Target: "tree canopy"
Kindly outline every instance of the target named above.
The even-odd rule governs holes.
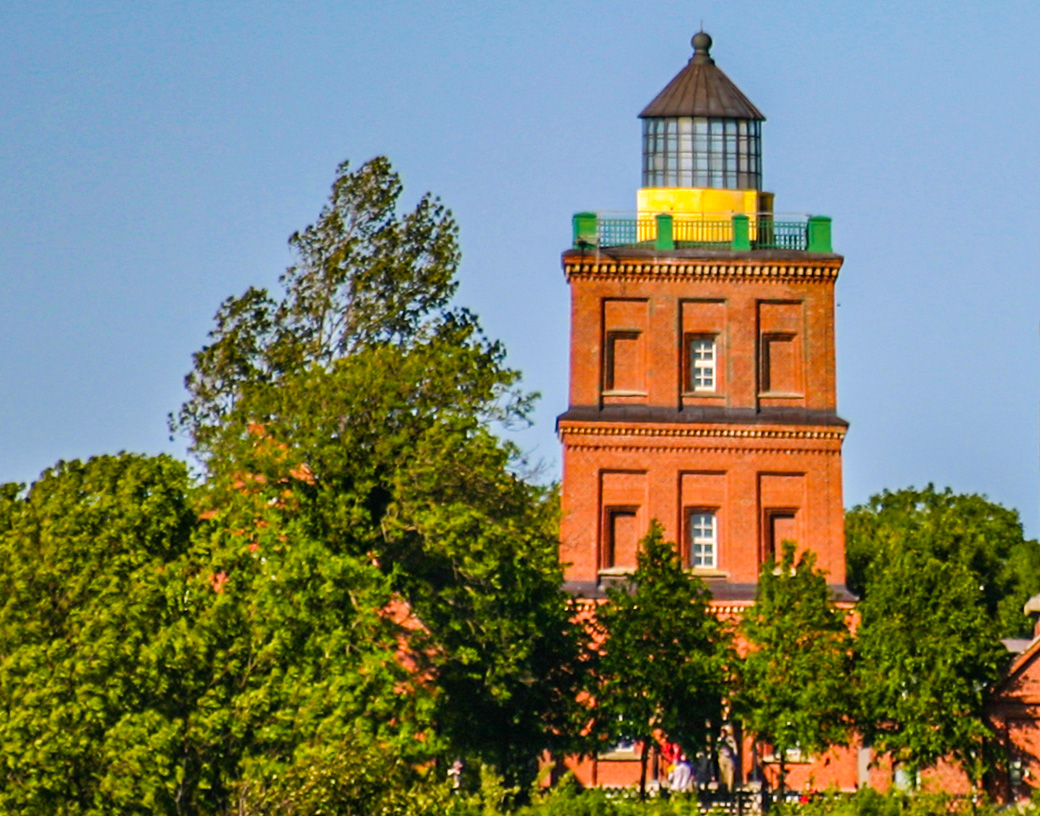
[[[413,210],[399,215],[400,180],[381,157],[354,170],[343,164],[319,220],[290,239],[298,261],[282,276],[277,293],[254,288],[221,304],[214,328],[186,380],[189,397],[170,425],[186,434],[203,470],[193,485],[184,466],[166,457],[116,456],[59,464],[28,489],[7,485],[0,492],[0,742],[0,812],[199,814],[278,811],[319,812],[331,801],[348,808],[363,800],[394,813],[436,812],[444,794],[438,763],[458,757],[489,762],[525,791],[542,750],[569,745],[578,722],[580,629],[572,624],[556,553],[558,504],[555,490],[524,479],[518,450],[495,435],[492,422],[525,421],[532,396],[521,391],[500,345],[485,338],[474,315],[452,305],[459,257],[455,222],[437,199],[424,195]],[[365,762],[377,754],[394,780],[424,781],[422,798],[380,797]]]
[[[185,380],[190,396],[172,424],[187,433],[207,469],[211,506],[231,502],[244,473],[292,493],[292,527],[339,553],[374,564],[417,627],[409,634],[422,672],[435,690],[433,720],[455,750],[491,762],[510,780],[530,777],[538,752],[568,738],[575,710],[577,634],[560,588],[555,491],[522,479],[518,450],[495,435],[491,422],[524,422],[533,397],[518,389],[519,374],[506,366],[504,348],[484,336],[474,315],[451,305],[459,256],[456,225],[447,209],[427,194],[410,213],[398,214],[401,182],[386,160],[378,157],[355,170],[341,164],[330,198],[316,223],[291,237],[297,261],[282,277],[277,295],[255,288],[221,305],[208,345],[195,355],[195,367]],[[281,456],[257,457],[257,433]],[[306,471],[307,479],[286,479],[293,469]]]
[[[771,559],[761,568],[755,602],[746,612],[738,628],[749,648],[740,668],[741,681],[735,702],[747,729],[771,746],[780,763],[782,786],[786,751],[797,748],[814,755],[847,740],[853,720],[854,698],[849,682],[852,665],[852,641],[844,612],[834,604],[825,574],[815,567],[815,555],[807,550],[796,559],[794,542],[783,541],[780,562]]]
[[[594,690],[598,733],[603,740],[635,740],[643,744],[640,789],[645,792],[647,750],[660,735],[682,746],[690,756],[708,747],[722,725],[722,706],[730,660],[728,631],[709,607],[711,596],[701,579],[684,569],[676,545],[664,540],[662,528],[655,520],[639,547],[637,567],[630,581],[608,588],[607,602],[597,609],[596,621],[602,640]]]
[[[0,812],[126,813],[173,812],[171,805],[183,778],[184,715],[176,681],[167,671],[178,659],[177,648],[165,635],[175,624],[183,590],[175,566],[188,550],[195,519],[188,498],[188,477],[184,466],[166,457],[150,458],[123,455],[60,463],[44,473],[28,492],[7,484],[0,498],[0,708],[5,713],[0,719]]]
[[[930,485],[921,490],[884,491],[846,514],[848,586],[862,598],[859,608],[861,622],[855,646],[857,683],[861,700],[861,729],[879,753],[887,753],[915,778],[918,772],[945,757],[954,757],[972,778],[978,779],[993,766],[992,740],[984,718],[985,697],[1009,660],[999,638],[1031,633],[1031,623],[1022,611],[1025,601],[1040,589],[1040,549],[1035,541],[1025,540],[1018,514],[978,495],[939,491]]]
[[[953,756],[976,782],[991,766],[991,737],[984,718],[985,696],[1009,660],[986,611],[983,592],[974,573],[962,563],[941,561],[932,555],[910,549],[893,555],[881,577],[871,582],[869,595],[859,604],[861,623],[856,642],[856,677],[861,703],[861,731],[877,752],[888,755],[912,775],[946,757]]]
[[[1025,539],[1019,514],[976,494],[956,494],[950,488],[940,491],[929,485],[921,490],[911,488],[874,495],[867,503],[851,508],[846,515],[848,587],[863,599],[870,596],[874,578],[883,577],[896,554],[909,550],[962,565],[975,575],[982,592],[981,602],[1002,637],[1031,635],[1031,622],[1022,611],[1026,601],[1040,590],[1040,545],[1035,541]]]
[[[406,347],[444,331],[476,327],[466,310],[448,308],[457,287],[455,276],[460,258],[457,224],[438,199],[425,194],[411,212],[399,214],[402,182],[385,157],[376,157],[352,172],[347,161],[339,165],[330,197],[316,223],[292,235],[289,242],[297,260],[280,278],[281,296],[276,297],[263,288],[252,287],[240,296],[226,298],[217,313],[209,344],[194,355],[194,368],[184,381],[190,397],[170,424],[188,433],[197,452],[208,453],[210,441],[243,393],[317,366],[324,367],[363,348],[389,344]],[[497,362],[502,351],[495,343],[485,348]],[[502,379],[513,380],[516,373],[500,371]]]
[[[51,470],[23,496],[7,490],[0,544],[5,564],[0,586],[5,602],[0,612],[0,702],[9,716],[0,721],[5,767],[0,782],[0,812],[133,813],[216,813],[228,806],[244,783],[278,774],[317,752],[355,750],[369,742],[413,760],[426,759],[437,746],[430,715],[432,694],[407,663],[408,630],[391,614],[393,599],[387,578],[367,560],[334,551],[299,527],[274,499],[283,487],[240,489],[240,501],[201,521],[192,505],[185,467],[171,460],[126,455],[65,463]]]

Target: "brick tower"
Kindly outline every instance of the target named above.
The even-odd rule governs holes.
[[[601,596],[604,585],[635,568],[637,543],[655,517],[680,548],[685,565],[705,578],[718,605],[736,610],[752,601],[760,565],[788,538],[815,552],[838,597],[846,597],[840,451],[847,425],[836,413],[834,334],[834,287],[843,258],[831,252],[830,218],[773,214],[773,194],[761,191],[761,114],[710,58],[711,37],[702,32],[693,37],[694,55],[683,69],[639,115],[643,122],[643,184],[631,217],[579,212],[574,218],[574,246],[562,254],[572,299],[569,409],[557,419],[564,452],[562,553],[569,589],[590,599]]]

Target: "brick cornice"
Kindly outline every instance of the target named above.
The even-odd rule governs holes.
[[[743,600],[717,600],[713,598],[709,602],[710,609],[719,617],[741,617],[754,603],[753,599]],[[574,606],[579,613],[588,616],[594,616],[597,608],[606,602],[605,597],[591,598],[580,597],[573,600]],[[834,604],[848,615],[855,610],[856,602],[842,599]]]
[[[838,276],[843,259],[833,256],[810,260],[801,258],[788,260],[744,258],[728,259],[692,259],[665,257],[643,258],[611,258],[602,254],[577,257],[568,254],[563,257],[563,268],[568,281],[586,279],[635,281],[650,278],[661,280],[694,278],[739,281],[786,280],[833,283]]]
[[[813,429],[799,428],[780,429],[772,428],[742,427],[653,427],[597,423],[560,423],[559,434],[562,438],[569,435],[582,436],[614,436],[647,437],[776,440],[814,440],[839,441],[844,439],[845,430],[841,428]]]
[[[839,456],[841,451],[837,448],[773,448],[750,446],[745,446],[738,448],[692,444],[674,444],[668,447],[673,450],[687,450],[705,454],[731,454],[738,453],[742,455],[765,454],[780,456],[799,456],[809,453],[816,455]],[[573,443],[568,441],[566,445],[567,449],[573,451],[622,452],[653,452],[662,450],[662,448],[636,444],[621,444],[613,445]]]

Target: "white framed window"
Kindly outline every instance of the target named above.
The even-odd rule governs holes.
[[[716,373],[716,342],[714,337],[694,337],[689,340],[689,389],[694,392],[715,392],[717,380]]]
[[[690,545],[689,550],[690,566],[694,568],[702,568],[715,569],[717,564],[717,530],[716,515],[713,511],[701,510],[690,512],[688,524]]]

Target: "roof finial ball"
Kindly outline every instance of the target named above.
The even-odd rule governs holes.
[[[701,30],[693,36],[691,43],[694,49],[694,54],[691,61],[698,64],[714,64],[714,60],[710,56],[709,52],[713,42],[711,37],[705,32]]]

